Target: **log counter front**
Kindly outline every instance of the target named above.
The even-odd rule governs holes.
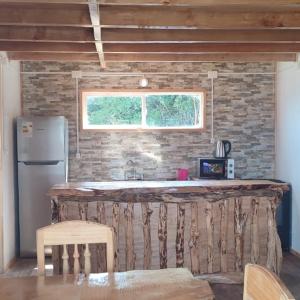
[[[282,198],[283,192],[288,189],[288,185],[264,180],[223,180],[202,180],[198,181],[130,181],[70,183],[54,186],[49,192],[52,204],[52,223],[68,220],[81,219],[107,224],[113,227],[115,234],[115,271],[122,271],[136,269],[153,269],[179,267],[187,267],[195,274],[206,274],[222,272],[241,272],[247,262],[258,263],[278,273],[280,269],[282,256],[281,246],[276,227],[276,209]],[[101,245],[92,245],[90,250],[92,254],[92,273],[105,271],[105,247]],[[54,272],[58,273],[61,267],[60,259],[61,255],[60,251],[57,247],[53,252]],[[69,249],[71,258],[73,252]],[[72,261],[69,266],[72,270]],[[85,251],[82,246],[80,251]]]

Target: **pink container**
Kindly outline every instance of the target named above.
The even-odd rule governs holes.
[[[183,169],[181,168],[177,170],[177,180],[182,181],[188,180],[189,174],[189,173],[188,169]]]

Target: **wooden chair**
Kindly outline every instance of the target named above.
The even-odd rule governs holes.
[[[244,283],[244,287],[243,300],[296,300],[278,277],[273,273],[267,269],[261,266],[252,264],[247,264],[245,268]]]
[[[86,247],[84,253],[85,269],[85,273],[89,275],[91,268],[91,254],[89,248],[89,244],[102,243],[106,243],[107,255],[107,272],[113,272],[114,262],[113,228],[97,223],[82,221],[67,221],[59,223],[38,229],[36,234],[37,236],[37,251],[38,273],[40,275],[44,275],[45,269],[45,258],[44,247],[46,246],[63,245],[63,253],[62,257],[63,263],[63,274],[69,274],[69,258],[67,249],[67,245],[74,245],[74,251],[73,255],[74,259],[74,274],[78,274],[80,271],[79,259],[78,244],[84,244]]]

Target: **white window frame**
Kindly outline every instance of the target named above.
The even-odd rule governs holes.
[[[179,131],[194,130],[201,131],[205,129],[205,113],[206,93],[203,89],[191,90],[161,90],[157,91],[153,90],[96,90],[85,90],[81,91],[81,129],[84,130],[103,131],[116,130],[120,131],[125,130],[148,131],[157,130],[170,131],[174,130]],[[200,116],[199,118],[201,122],[198,126],[162,127],[150,127],[146,125],[146,116],[147,112],[146,105],[146,96],[149,95],[156,95],[154,94],[160,95],[181,94],[187,95],[191,95],[200,94],[201,96],[200,107],[199,112]],[[142,120],[141,125],[98,125],[92,125],[88,124],[87,111],[87,97],[96,95],[103,96],[140,96],[142,100]]]

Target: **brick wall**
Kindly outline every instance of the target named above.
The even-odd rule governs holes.
[[[23,114],[28,115],[64,115],[69,121],[70,133],[70,154],[69,158],[70,172],[69,177],[71,181],[98,181],[123,179],[127,161],[131,159],[138,163],[138,171],[143,173],[145,179],[167,179],[176,177],[176,168],[185,167],[189,168],[191,174],[195,174],[196,157],[211,156],[215,145],[210,144],[211,130],[211,83],[207,76],[207,71],[214,70],[219,72],[219,78],[214,81],[214,126],[215,138],[226,139],[232,141],[232,151],[231,155],[236,161],[236,176],[242,178],[272,178],[274,174],[274,152],[275,135],[274,122],[275,114],[274,91],[274,64],[270,63],[115,63],[109,64],[105,72],[150,72],[157,73],[147,76],[149,83],[149,88],[158,89],[177,88],[188,89],[203,88],[207,90],[206,114],[206,132],[128,132],[124,133],[112,132],[80,132],[80,145],[81,159],[75,159],[76,147],[76,110],[75,81],[68,72],[79,70],[90,72],[99,72],[98,64],[84,63],[55,63],[25,62],[23,66],[22,83]],[[79,89],[92,88],[114,89],[123,88],[134,89],[138,88],[138,77],[128,76],[105,76],[79,79]],[[60,74],[47,74],[43,72],[60,72]],[[170,71],[175,74],[162,74]],[[188,72],[191,74],[180,74],[180,72]]]

